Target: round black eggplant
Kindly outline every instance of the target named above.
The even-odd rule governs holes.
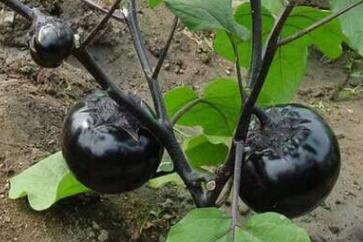
[[[271,211],[280,213],[291,218],[300,216],[313,210],[329,195],[337,180],[340,170],[340,152],[337,139],[332,130],[319,114],[307,107],[296,104],[288,104],[266,109],[266,113],[273,123],[269,125],[262,125],[257,121],[252,123],[246,144],[251,148],[251,152],[247,154],[245,163],[242,169],[242,176],[240,192],[241,199],[252,209],[258,212],[264,212]]]
[[[101,193],[121,193],[133,190],[145,184],[155,173],[160,163],[163,151],[163,148],[159,142],[149,131],[142,127],[138,121],[129,113],[119,106],[109,97],[102,93],[96,93],[89,96],[84,100],[75,105],[67,115],[64,123],[62,135],[62,149],[63,155],[70,169],[79,181],[94,191]],[[143,104],[144,109],[147,106]]]
[[[66,58],[70,56],[71,53],[74,46],[74,36],[73,32],[70,27],[61,20],[53,17],[48,17],[43,15],[40,12],[39,15],[35,21],[32,28],[31,34],[31,38],[29,43],[30,51],[32,57],[35,62],[39,65],[46,68],[55,68],[61,65]]]

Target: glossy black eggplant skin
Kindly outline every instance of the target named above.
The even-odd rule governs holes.
[[[56,18],[50,17],[43,17],[38,21],[34,27],[29,45],[31,55],[34,61],[39,65],[46,68],[55,68],[61,65],[64,60],[69,57],[72,51],[74,44],[74,37],[73,32],[70,27],[60,20]]]
[[[157,139],[148,131],[140,126],[137,121],[129,114],[123,110],[107,96],[97,94],[88,97],[83,101],[75,105],[70,111],[65,119],[62,136],[62,147],[63,155],[70,169],[81,183],[99,193],[121,193],[133,190],[145,184],[155,173],[159,165],[162,155],[163,149]]]
[[[241,183],[240,196],[245,203],[252,209],[258,212],[264,212],[271,211],[280,213],[291,218],[300,216],[313,210],[327,197],[333,188],[337,180],[340,170],[340,152],[338,142],[333,132],[326,122],[318,114],[307,107],[295,104],[277,106],[275,110],[283,116],[290,116],[295,123],[295,131],[300,130],[290,136],[290,142],[288,146],[284,151],[276,152],[277,148],[272,149],[272,151],[267,149],[250,155],[247,159],[242,169],[242,179]],[[268,114],[271,109],[266,109]],[[280,134],[273,134],[277,137]]]

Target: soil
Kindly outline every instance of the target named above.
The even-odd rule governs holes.
[[[19,16],[15,15],[0,5],[0,192],[0,241],[130,241],[164,241],[168,229],[193,207],[192,200],[184,188],[171,185],[156,191],[146,187],[128,194],[108,196],[88,195],[79,196],[61,201],[49,210],[42,212],[36,212],[31,209],[25,200],[12,201],[7,198],[8,179],[60,148],[59,137],[64,116],[68,108],[79,99],[98,88],[90,76],[80,68],[76,60],[70,59],[58,69],[50,70],[37,67],[30,58],[26,44],[28,23]],[[329,197],[318,209],[295,221],[307,230],[315,242],[331,241],[336,242],[347,241],[358,242],[363,241],[363,175],[363,111],[362,79],[356,78],[347,79],[346,65],[355,56],[348,51],[340,60],[329,62],[313,49],[307,74],[296,101],[314,106],[324,116],[334,129],[339,139],[342,155],[342,169],[339,181]],[[208,35],[193,35],[180,26],[163,70],[161,78],[164,90],[176,85],[189,85],[196,89],[204,85],[206,81],[221,76],[233,76],[233,67],[212,54],[210,47],[211,43]],[[118,22],[112,20],[91,48],[92,53],[115,81],[124,89],[136,91],[146,99],[150,99],[126,27]],[[58,15],[72,23],[72,28],[78,32],[82,37],[94,27],[101,15],[92,11],[79,1],[61,0],[29,0],[30,5],[39,7],[50,14]],[[171,15],[163,7],[154,11],[147,8],[144,0],[140,15],[147,47],[154,62],[158,56],[171,24]],[[247,208],[242,208],[244,214],[252,214]],[[341,88],[337,88],[341,82],[345,84]],[[342,90],[336,96],[336,90]],[[358,61],[356,67],[361,68]],[[331,97],[338,97],[333,101]]]

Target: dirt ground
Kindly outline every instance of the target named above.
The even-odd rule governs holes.
[[[47,155],[59,149],[59,135],[66,110],[77,100],[97,88],[92,79],[79,66],[73,58],[56,70],[46,70],[38,67],[31,61],[26,45],[28,24],[19,16],[15,16],[0,6],[0,241],[55,241],[60,242],[101,241],[164,241],[168,229],[193,207],[192,200],[182,187],[170,186],[157,191],[145,187],[134,192],[122,195],[106,196],[84,195],[62,201],[49,210],[42,212],[32,211],[25,200],[12,201],[7,198],[8,186],[8,179]],[[339,60],[330,63],[313,50],[312,55],[304,83],[298,96],[297,101],[312,105],[322,113],[334,129],[339,139],[342,155],[342,169],[340,178],[334,190],[325,203],[308,215],[296,220],[297,223],[307,229],[314,242],[322,242],[326,241],[339,242],[347,241],[358,242],[363,241],[363,141],[363,93],[360,87],[363,83],[363,78],[350,78],[344,87],[350,89],[341,93],[346,94],[337,101],[332,101],[337,85],[344,82],[347,78],[346,66],[353,55],[349,52]],[[233,68],[210,52],[210,39],[194,35],[179,27],[161,78],[164,90],[172,86],[181,85],[190,85],[197,89],[204,85],[205,81],[220,76],[232,76]],[[137,91],[143,98],[147,96],[146,88],[126,27],[113,20],[92,48],[92,52],[100,63],[105,67],[112,78],[123,88]],[[100,17],[79,1],[61,0],[30,0],[31,4],[70,21],[73,29],[83,36],[96,24]],[[171,23],[171,15],[163,8],[153,11],[143,7],[140,14],[147,47],[153,60],[157,58],[167,35],[167,30]],[[363,70],[357,63],[356,70]],[[252,213],[245,209],[244,214]]]

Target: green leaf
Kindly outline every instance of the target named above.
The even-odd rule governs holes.
[[[173,226],[168,235],[167,242],[202,242],[217,241],[226,235],[230,229],[231,219],[228,217],[221,211],[215,208],[205,208],[203,209],[195,209],[193,210],[177,224]]]
[[[167,242],[223,242],[228,242],[232,241],[231,218],[227,216],[221,211],[215,208],[204,208],[193,210],[179,222],[171,228],[168,235]],[[235,229],[235,241],[240,242],[310,242],[309,237],[305,231],[292,223],[291,221],[282,215],[274,213],[267,213],[254,216],[249,220],[245,226],[245,229],[239,228]]]
[[[64,160],[61,151],[54,154],[41,161],[24,171],[20,174],[10,179],[10,184],[9,199],[18,199],[27,196],[31,207],[35,210],[39,211],[47,209],[60,200],[67,197],[82,193],[89,192],[90,190],[79,182],[77,181],[68,168]]]
[[[151,8],[154,8],[159,5],[162,1],[163,0],[149,0],[149,4]]]
[[[173,173],[168,175],[167,175],[152,179],[148,181],[148,186],[155,189],[158,189],[166,185],[167,184],[172,183],[178,185],[184,186],[184,183],[180,177],[177,173]]]
[[[267,9],[275,16],[277,16],[283,8],[287,3],[287,0],[272,0],[274,1],[268,0],[262,0],[262,5]]]
[[[244,27],[240,25],[235,21],[233,17],[232,4],[232,0],[164,0],[167,6],[175,15],[179,17],[182,21],[189,29],[193,31],[210,30],[223,30],[233,35],[237,36],[241,39],[246,39],[249,37],[249,33]]]
[[[295,95],[302,80],[307,66],[308,47],[313,44],[323,52],[323,53],[332,58],[336,58],[341,55],[342,51],[341,43],[344,39],[338,23],[334,21],[312,32],[304,37],[293,42],[278,49],[266,80],[266,82],[259,99],[259,104],[263,106],[279,103],[285,103],[290,102]],[[308,7],[296,7],[287,22],[282,32],[282,37],[287,37],[309,26],[315,22],[327,16],[329,12]],[[234,55],[232,47],[229,43],[227,34],[222,31],[217,33],[214,45],[215,51],[222,56],[230,60],[234,61]],[[240,5],[236,12],[235,17],[238,22],[245,25],[249,30],[252,26],[250,12],[250,6],[248,3]],[[250,41],[240,41],[238,46],[241,57],[241,65],[247,69],[250,64],[252,46]],[[266,40],[274,24],[274,17],[267,9],[263,9],[263,38]]]
[[[363,10],[363,5],[361,5],[343,15],[339,17],[342,26],[343,32],[349,39],[349,44],[352,48],[356,50],[363,56],[363,20],[362,16]],[[338,11],[344,8],[349,5],[357,2],[357,0],[330,0],[333,11]]]
[[[197,93],[190,88],[191,87],[178,87],[169,91],[164,95],[164,99],[166,104],[168,115],[170,117],[172,117],[180,110],[185,106],[199,98]]]
[[[186,154],[189,162],[193,167],[212,166],[217,166],[221,164],[225,159],[228,153],[229,149],[228,145],[230,144],[231,137],[219,137],[214,136],[214,137],[203,135],[199,135],[186,140],[184,143],[183,147]]]
[[[263,214],[256,215],[249,219],[245,226],[246,231],[251,235],[260,241],[273,242],[271,241],[282,242],[309,242],[310,239],[307,233],[301,228],[297,226],[290,220],[284,216],[279,214],[273,213],[265,213]]]
[[[189,103],[199,99],[200,101],[181,117],[177,123],[181,125],[192,127],[199,126],[203,128],[204,134],[209,135],[231,137],[236,126],[241,105],[240,95],[237,82],[233,80],[221,79],[213,81],[208,85],[205,88],[202,95],[198,96],[194,91],[186,87],[174,89],[169,92],[165,95],[165,101],[168,112],[170,116],[174,115]]]

